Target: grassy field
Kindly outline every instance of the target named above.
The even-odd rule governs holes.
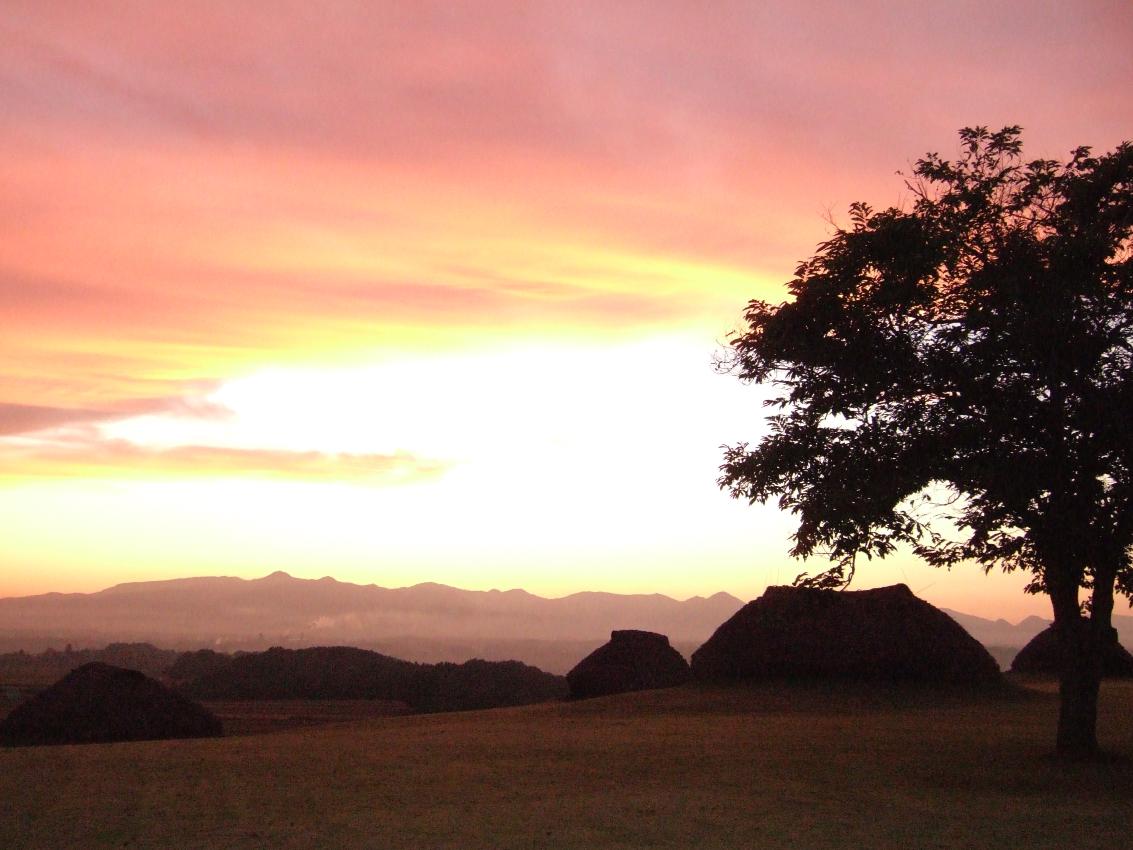
[[[741,848],[750,847],[924,848],[1123,847],[1133,838],[1133,682],[1105,685],[1101,731],[1105,746],[1123,757],[1101,765],[1062,766],[1049,758],[1057,705],[1048,686],[1010,697],[946,695],[915,689],[782,685],[721,689],[685,688],[573,703],[460,714],[359,719],[283,732],[209,740],[0,750],[0,847],[66,847],[289,848],[312,847],[590,848],[605,847]]]
[[[401,716],[412,713],[412,709],[404,703],[380,700],[266,700],[244,701],[206,701],[202,704],[221,720],[226,735],[243,735],[295,730],[308,727],[366,720],[382,717]]]

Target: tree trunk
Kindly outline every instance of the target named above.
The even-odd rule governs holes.
[[[1099,752],[1097,737],[1097,711],[1101,674],[1100,643],[1091,622],[1082,618],[1078,605],[1076,585],[1066,588],[1050,588],[1055,617],[1055,627],[1061,647],[1060,686],[1060,708],[1055,751],[1062,758],[1079,760],[1096,757]]]
[[[1057,755],[1069,759],[1087,759],[1096,756],[1099,751],[1097,739],[1097,710],[1101,675],[1096,641],[1089,622],[1080,618],[1058,627],[1062,646],[1062,666],[1060,680],[1060,708],[1056,744]]]

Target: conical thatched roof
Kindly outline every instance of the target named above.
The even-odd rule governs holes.
[[[987,650],[950,617],[913,594],[905,584],[863,591],[842,591],[789,587],[769,587],[763,596],[745,606],[718,629],[692,657],[693,677],[704,680],[823,677],[938,682],[993,682],[1001,679],[998,666]]]
[[[1060,648],[1057,634],[1052,625],[1032,638],[1016,656],[1011,665],[1011,671],[1019,673],[1058,675],[1060,668]],[[1112,641],[1104,648],[1102,660],[1102,676],[1113,678],[1124,677],[1133,677],[1133,656],[1119,643],[1117,633],[1112,631]]]
[[[671,647],[665,635],[640,630],[618,630],[612,632],[610,641],[587,656],[566,675],[571,698],[584,698],[633,691],[671,687],[681,684],[690,678],[689,666],[681,654]]]
[[[106,742],[219,736],[223,733],[220,722],[206,709],[139,672],[100,663],[89,663],[74,670],[54,685],[17,707],[0,724],[0,744],[9,746]]]

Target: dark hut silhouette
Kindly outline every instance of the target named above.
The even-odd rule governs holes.
[[[612,632],[610,641],[597,649],[577,664],[566,676],[571,698],[585,698],[634,691],[678,686],[690,679],[689,663],[670,645],[665,635],[639,630],[617,630]]]
[[[778,678],[829,678],[956,683],[992,683],[1002,680],[998,665],[985,648],[945,613],[915,596],[904,584],[870,590],[847,591],[794,587],[769,587],[762,597],[749,603],[727,621],[692,655],[691,672],[698,681]]]
[[[17,707],[0,724],[0,745],[10,746],[107,742],[178,738],[213,737],[223,734],[220,721],[200,705],[180,695],[140,672],[95,662],[76,668],[55,684]]]
[[[1035,636],[1021,649],[1012,662],[1011,672],[1018,673],[1048,675],[1058,675],[1060,671],[1060,647],[1057,634],[1052,625]],[[1109,678],[1124,678],[1133,677],[1133,656],[1120,644],[1116,630],[1111,630],[1111,640],[1106,642],[1102,652],[1102,676]]]

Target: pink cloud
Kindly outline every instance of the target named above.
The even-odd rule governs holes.
[[[0,307],[6,323],[2,355],[20,368],[0,382],[0,398],[30,406],[102,409],[95,401],[163,375],[220,377],[227,363],[268,362],[310,346],[363,347],[388,327],[493,334],[671,326],[712,309],[726,326],[753,292],[742,279],[783,280],[824,234],[823,218],[859,198],[886,205],[902,196],[894,171],[931,148],[947,150],[961,125],[1022,123],[1033,155],[1059,156],[1080,143],[1111,147],[1132,127],[1133,20],[1118,3],[1036,4],[749,3],[351,2],[249,4],[190,1],[173,4],[13,0],[0,23]],[[661,279],[654,268],[668,262],[685,269],[685,283]]]
[[[106,439],[88,430],[76,428],[59,440],[0,444],[0,457],[3,463],[2,477],[8,479],[91,477],[182,479],[187,478],[261,478],[317,482],[395,485],[439,478],[449,468],[447,463],[417,457],[408,453],[382,454],[345,453],[341,454],[193,445],[161,449],[145,447],[123,440]]]
[[[146,398],[117,400],[100,409],[42,406],[0,402],[0,437],[28,434],[49,430],[114,421],[132,417],[154,414],[175,414],[183,418],[210,419],[224,419],[232,414],[227,409],[202,397],[175,396],[167,398]]]

